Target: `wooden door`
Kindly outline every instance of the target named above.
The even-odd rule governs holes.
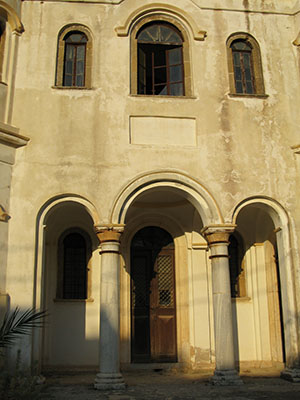
[[[150,332],[151,354],[151,360],[154,362],[176,362],[176,316],[175,297],[174,266],[174,253],[173,249],[167,249],[161,251],[156,258],[154,266],[154,277],[151,282],[150,303]]]
[[[144,241],[144,246],[139,245],[137,249],[132,245],[131,260],[131,300],[132,362],[176,362],[177,358],[176,343],[176,303],[175,288],[174,255],[173,240],[166,246],[160,246],[166,243],[166,240],[161,243],[155,243],[155,238],[152,242]],[[152,227],[152,234],[156,232]],[[155,235],[156,239],[160,235]],[[159,228],[154,229],[163,231]],[[146,233],[149,235],[149,229]]]

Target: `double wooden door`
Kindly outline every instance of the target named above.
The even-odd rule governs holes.
[[[131,315],[132,327],[132,362],[173,362],[177,361],[176,340],[176,306],[175,285],[174,262],[174,250],[172,246],[168,248],[136,249],[132,249],[131,260]]]

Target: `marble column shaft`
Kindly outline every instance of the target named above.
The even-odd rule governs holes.
[[[96,377],[94,385],[96,389],[104,390],[113,389],[121,389],[125,387],[124,381],[120,372],[120,360],[119,351],[120,347],[119,318],[119,294],[120,290],[119,275],[119,249],[120,243],[119,241],[122,229],[119,227],[115,228],[113,227],[108,229],[102,228],[98,230],[97,234],[100,241],[101,267],[100,305],[100,326],[99,349],[99,372]]]
[[[213,307],[214,321],[215,347],[216,368],[213,383],[218,384],[241,384],[242,382],[237,373],[235,365],[235,359],[233,335],[232,307],[231,300],[230,274],[228,256],[229,234],[234,231],[234,226],[219,226],[217,227],[210,227],[204,228],[203,232],[208,242],[211,253],[210,257],[212,266]]]

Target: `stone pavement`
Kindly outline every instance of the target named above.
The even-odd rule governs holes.
[[[263,376],[258,376],[256,372],[250,371],[241,374],[243,379],[244,385],[236,387],[224,387],[212,386],[209,382],[210,374],[196,373],[187,373],[155,371],[137,371],[127,372],[123,374],[127,386],[125,390],[121,391],[98,391],[93,388],[93,382],[95,375],[86,373],[67,375],[52,375],[47,378],[47,385],[44,395],[47,400],[139,400],[154,400],[158,399],[171,400],[212,400],[224,400],[228,399],[241,400],[263,400],[267,399],[276,400],[300,400],[300,383],[293,383],[280,379],[278,372],[267,371],[263,373]],[[262,375],[261,371],[258,372]]]

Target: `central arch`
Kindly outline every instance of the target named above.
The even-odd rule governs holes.
[[[154,171],[148,174],[142,175],[138,177],[125,186],[116,199],[113,206],[110,219],[112,224],[124,224],[128,210],[135,200],[144,193],[151,190],[163,189],[172,193],[178,193],[192,204],[198,212],[202,221],[204,226],[212,224],[223,224],[224,222],[221,212],[214,198],[208,190],[196,180],[182,173],[173,171],[164,172]]]

